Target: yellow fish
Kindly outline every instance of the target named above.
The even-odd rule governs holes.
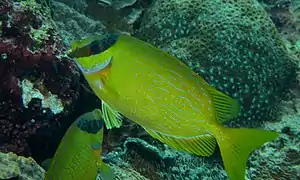
[[[109,166],[103,163],[101,157],[102,150],[103,130],[103,124],[104,124],[101,111],[99,109],[95,109],[94,111],[86,113],[82,115],[71,125],[61,141],[53,159],[51,160],[49,168],[45,174],[45,180],[96,180],[97,174],[99,174],[103,180],[111,180],[115,179],[114,175],[112,171]],[[45,165],[48,162],[44,162]]]
[[[239,114],[240,108],[238,102],[211,86],[201,77],[179,60],[165,52],[143,41],[127,35],[110,34],[103,36],[96,36],[73,43],[70,55],[75,61],[93,90],[102,101],[102,110],[104,114],[104,120],[107,128],[120,127],[122,118],[121,114],[140,125],[153,137],[176,149],[201,156],[209,156],[213,154],[218,143],[227,174],[231,180],[240,180],[245,179],[246,162],[250,153],[265,143],[278,137],[279,133],[256,129],[236,128],[225,128],[221,123],[231,120]]]

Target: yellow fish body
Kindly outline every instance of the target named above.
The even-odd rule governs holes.
[[[246,162],[250,153],[264,143],[277,137],[279,133],[253,129],[235,129],[222,127],[222,123],[236,117],[240,110],[237,102],[208,84],[205,80],[176,58],[149,44],[133,37],[126,35],[110,34],[106,36],[97,36],[84,41],[84,43],[77,42],[77,46],[72,48],[70,53],[96,95],[103,101],[104,120],[107,128],[118,127],[122,124],[118,112],[140,125],[153,137],[179,150],[202,156],[209,156],[214,152],[217,142],[220,148],[226,172],[231,180],[240,180],[245,179]]]
[[[52,158],[50,166],[45,175],[45,180],[95,180],[99,172],[103,179],[104,180],[110,180],[114,179],[114,175],[108,166],[102,162],[101,157],[102,150],[103,128],[103,122],[101,110],[97,109],[96,110],[86,113],[82,115],[71,125],[61,141],[53,159]]]

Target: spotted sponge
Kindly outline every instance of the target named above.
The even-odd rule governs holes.
[[[269,119],[272,108],[278,103],[285,91],[295,79],[296,75],[296,70],[294,62],[289,56],[286,48],[276,28],[262,6],[255,0],[162,0],[155,1],[144,17],[136,36],[153,44],[165,50],[181,59],[185,62],[196,72],[205,78],[210,84],[239,101],[242,106],[241,112],[237,122],[240,124],[243,122],[251,126],[257,120]]]

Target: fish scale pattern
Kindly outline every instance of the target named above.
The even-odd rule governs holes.
[[[211,84],[219,90],[238,100],[241,105],[241,112],[235,125],[246,124],[252,126],[264,120],[271,118],[270,110],[274,109],[296,77],[296,67],[294,61],[289,55],[285,46],[275,26],[261,5],[254,0],[161,0],[155,2],[147,12],[144,17],[136,36],[153,44],[167,51],[182,60]]]

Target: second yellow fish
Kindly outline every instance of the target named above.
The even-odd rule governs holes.
[[[101,158],[102,151],[103,129],[103,123],[102,114],[99,109],[95,109],[82,115],[75,120],[69,128],[62,139],[56,152],[53,159],[45,161],[44,166],[49,163],[49,166],[45,175],[45,180],[96,180],[97,177],[101,177],[104,180],[114,180],[115,178],[114,174],[110,167],[104,163]]]
[[[246,162],[250,153],[265,143],[278,137],[278,133],[258,129],[234,128],[225,128],[222,123],[235,118],[240,110],[239,104],[230,97],[211,86],[202,78],[179,60],[163,51],[143,41],[127,35],[109,34],[105,36],[96,36],[79,41],[73,44],[70,53],[93,90],[103,103],[104,120],[108,128],[119,127],[121,123],[121,114],[140,125],[153,137],[179,150],[202,156],[209,156],[213,154],[218,142],[225,168],[230,180],[241,180],[245,179]]]

